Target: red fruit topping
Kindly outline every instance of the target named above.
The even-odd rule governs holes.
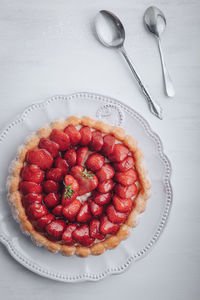
[[[113,189],[114,184],[112,179],[107,180],[102,182],[99,182],[97,189],[99,192],[103,193],[107,193]]]
[[[110,221],[109,220],[107,216],[102,216],[100,223],[100,232],[104,234],[114,234],[118,231],[119,227],[119,224],[115,224]]]
[[[77,216],[77,221],[80,222],[88,222],[91,218],[91,214],[89,204],[88,202],[84,202]]]
[[[67,189],[69,186],[72,190],[72,194],[73,192],[74,191],[78,191],[79,189],[79,185],[77,181],[74,177],[70,175],[66,175],[64,179],[64,184]]]
[[[97,217],[98,216],[100,216],[103,212],[103,208],[104,210],[103,206],[97,204],[91,199],[93,198],[88,198],[88,201],[90,205],[90,209],[93,215]]]
[[[32,204],[28,207],[26,211],[28,216],[32,219],[38,219],[46,215],[47,215],[48,211],[46,207],[43,205],[39,203],[34,203]]]
[[[81,166],[75,166],[71,168],[71,173],[77,180],[79,184],[79,190],[78,194],[81,195],[85,194],[89,192],[90,192],[96,188],[98,184],[98,180],[96,176],[85,168],[85,169]]]
[[[55,219],[55,218],[52,214],[48,214],[44,216],[37,220],[37,222],[35,226],[37,230],[42,232],[43,231],[44,231],[46,225],[47,225]]]
[[[73,231],[72,236],[75,241],[83,245],[83,246],[87,246],[91,245],[94,241],[94,238],[91,238],[89,234],[89,229],[88,225],[84,224],[86,225],[83,225]]]
[[[93,200],[99,205],[104,205],[110,202],[111,198],[111,194],[110,192],[102,194],[102,193],[95,191],[93,196]]]
[[[115,144],[113,151],[108,157],[108,159],[112,162],[119,162],[124,160],[127,156],[129,152],[128,148],[121,144]]]
[[[88,152],[88,148],[86,147],[82,147],[78,149],[77,152],[77,159],[76,161],[77,165],[84,165],[84,163],[86,159]]]
[[[82,127],[80,130],[81,138],[79,144],[83,146],[85,146],[89,144],[92,138],[92,133],[89,127],[85,126],[86,127]]]
[[[102,240],[105,238],[105,235],[101,233],[100,232],[100,221],[97,219],[92,219],[89,226],[90,228],[90,236],[95,239]]]
[[[63,244],[69,245],[73,245],[74,243],[74,239],[73,241],[72,235],[73,231],[77,228],[77,224],[69,224],[66,228],[64,232],[63,231],[62,240],[65,243]]]
[[[127,216],[126,213],[119,212],[115,210],[115,208],[111,203],[107,208],[107,210],[106,210],[108,218],[111,222],[116,223],[120,223],[124,222]]]
[[[136,185],[134,184],[128,186],[124,186],[120,184],[116,184],[115,187],[115,193],[121,198],[130,198],[136,195],[138,190]]]
[[[102,169],[103,163],[104,165],[104,160],[105,160],[103,156],[97,153],[93,153],[95,154],[91,154],[86,161],[86,167],[90,170],[94,172],[98,171],[101,167]]]
[[[74,177],[70,175],[66,175],[64,179],[64,185],[65,189],[62,196],[62,205],[67,205],[73,201],[78,195],[79,186],[78,182]]]
[[[44,172],[36,165],[26,165],[26,166],[22,168],[21,173],[22,174],[20,174],[23,180],[34,182],[39,184],[40,183],[43,181],[44,177]]]
[[[62,212],[63,208],[63,205],[59,204],[60,205],[55,206],[52,211],[53,214],[57,217],[62,217],[63,216]]]
[[[57,143],[59,145],[59,149],[60,151],[64,151],[68,149],[69,149],[70,145],[70,139],[68,135],[62,131],[61,131],[57,129],[53,129],[50,136],[50,139]]]
[[[47,180],[43,182],[43,186],[45,193],[50,194],[48,193],[53,193],[58,192],[59,188],[59,184],[56,182],[52,180]]]
[[[106,156],[110,155],[113,151],[114,150],[115,140],[114,136],[110,135],[105,135],[103,138],[103,146],[101,150],[102,154]]]
[[[68,220],[73,221],[75,220],[75,218],[79,211],[81,207],[81,202],[78,200],[76,199],[71,202],[71,203],[64,207],[62,212],[63,214]]]
[[[67,163],[70,167],[76,164],[76,160],[77,156],[76,152],[74,148],[72,148],[65,152],[64,159],[65,159]]]
[[[62,235],[65,229],[66,225],[65,221],[60,219],[58,220],[54,220],[46,226],[46,231],[48,235],[48,237],[52,240],[60,240],[62,237]]]
[[[62,170],[59,168],[52,168],[48,170],[46,174],[46,179],[52,180],[58,182],[62,180],[63,174]]]
[[[129,156],[127,157],[123,160],[124,161],[114,163],[113,165],[116,171],[123,172],[125,172],[130,169],[133,168],[134,164],[134,160],[133,157]]]
[[[44,197],[44,202],[48,208],[52,208],[59,204],[59,195],[55,193],[50,193]]]
[[[125,186],[132,184],[137,181],[137,174],[135,170],[133,169],[129,169],[128,171],[124,172],[116,172],[115,175],[115,180],[121,184]]]
[[[59,145],[56,143],[52,141],[47,138],[41,138],[38,146],[40,147],[38,148],[42,148],[47,150],[53,157],[57,157],[59,153]]]
[[[55,167],[61,169],[63,173],[63,175],[67,174],[69,170],[68,164],[67,164],[66,160],[65,160],[60,157],[59,157],[55,159]]]
[[[110,179],[114,176],[114,172],[115,173],[113,168],[112,168],[110,164],[104,164],[102,168],[98,171],[96,172],[96,176],[97,176],[100,182],[102,182],[106,180]]]
[[[99,152],[101,149],[103,145],[103,139],[102,135],[100,131],[93,131],[92,133],[92,137],[89,147],[90,145],[90,148],[92,151]]]
[[[33,150],[29,150],[26,155],[26,159],[30,164],[34,164],[41,168],[43,170],[48,169],[52,166],[53,162],[53,158],[52,156],[47,150],[43,149],[35,149]]]
[[[43,194],[28,193],[27,195],[22,197],[22,203],[24,207],[28,207],[30,205],[34,203],[42,203],[43,196],[41,195]]]
[[[64,132],[69,136],[71,144],[73,145],[77,145],[79,142],[81,138],[81,135],[79,131],[72,125],[69,125],[65,128]]]
[[[23,181],[22,180],[19,184],[20,191],[25,195],[29,193],[41,194],[40,193],[42,192],[42,188],[41,185],[37,184],[33,182]]]
[[[113,203],[116,210],[123,213],[127,213],[131,212],[133,203],[133,200],[131,198],[127,198],[123,199],[119,197],[116,195],[114,195],[113,198]]]

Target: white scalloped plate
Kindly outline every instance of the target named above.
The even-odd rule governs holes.
[[[89,93],[78,93],[67,96],[56,96],[40,104],[34,104],[29,107],[17,118],[6,127],[0,134],[0,163],[1,167],[0,188],[1,197],[0,206],[0,240],[7,248],[9,252],[17,261],[30,270],[42,276],[52,279],[65,282],[75,282],[89,280],[96,281],[105,277],[110,274],[118,274],[126,270],[129,265],[145,255],[149,252],[158,239],[166,223],[169,213],[172,201],[172,192],[170,181],[171,167],[168,159],[164,153],[160,138],[151,130],[147,122],[137,113],[132,109],[119,101],[112,99],[108,97]],[[98,118],[113,124],[119,125],[125,129],[127,133],[135,137],[144,153],[146,167],[149,171],[149,175],[152,185],[152,195],[148,202],[146,211],[140,216],[140,223],[137,227],[133,229],[131,234],[127,240],[122,242],[116,249],[108,250],[103,254],[97,257],[91,256],[85,258],[75,257],[65,257],[60,254],[53,254],[42,248],[35,246],[30,239],[23,234],[13,218],[7,201],[6,180],[8,173],[8,167],[11,161],[15,156],[16,150],[28,135],[46,124],[58,118],[63,117],[65,118],[71,115],[87,115],[94,118]]]

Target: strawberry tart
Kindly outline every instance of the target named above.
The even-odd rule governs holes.
[[[28,233],[37,245],[44,246],[51,252],[58,252],[70,256],[74,254],[83,257],[90,255],[101,255],[105,249],[111,249],[117,247],[121,241],[127,238],[130,233],[130,228],[136,226],[137,216],[145,210],[147,199],[150,193],[150,184],[146,176],[146,172],[142,165],[143,155],[133,137],[126,135],[123,129],[86,117],[79,118],[73,116],[65,120],[53,122],[50,126],[43,127],[30,137],[20,150],[12,166],[12,175],[8,178],[9,186],[9,201],[13,208],[24,232]]]

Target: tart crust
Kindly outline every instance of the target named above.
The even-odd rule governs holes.
[[[143,156],[142,151],[138,148],[137,143],[133,137],[126,134],[122,128],[110,125],[100,121],[95,120],[89,117],[84,116],[80,118],[73,116],[65,120],[52,122],[51,124],[40,129],[33,135],[29,139],[18,152],[17,156],[12,166],[12,174],[8,178],[8,200],[13,209],[13,213],[21,225],[22,231],[31,236],[32,240],[39,246],[43,246],[51,252],[60,252],[64,255],[71,256],[75,254],[81,257],[86,257],[90,255],[99,255],[103,253],[105,249],[112,249],[118,246],[120,242],[129,236],[131,228],[137,225],[137,216],[145,211],[147,199],[150,195],[151,184],[147,178],[147,173],[142,164]],[[69,246],[61,244],[58,242],[53,242],[46,238],[46,237],[35,230],[32,224],[27,217],[21,201],[21,195],[19,191],[20,171],[24,163],[27,151],[38,146],[40,138],[49,136],[52,130],[56,128],[61,130],[70,124],[75,126],[82,125],[87,126],[99,130],[105,134],[110,134],[114,135],[116,139],[128,147],[135,159],[135,167],[138,173],[139,191],[134,200],[134,204],[133,209],[124,223],[120,225],[118,232],[116,234],[94,244],[88,247],[80,246]]]

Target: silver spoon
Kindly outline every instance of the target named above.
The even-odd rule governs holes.
[[[114,14],[110,12],[105,10],[101,10],[96,17],[95,22],[95,27],[97,35],[101,43],[105,46],[109,48],[111,48],[119,50],[122,54],[127,62],[134,76],[140,87],[143,94],[149,105],[150,111],[159,118],[162,119],[162,110],[160,106],[155,102],[153,101],[151,97],[142,83],[140,78],[136,72],[133,66],[133,65],[128,57],[126,52],[124,48],[125,32],[124,28],[120,20]]]
[[[175,91],[168,71],[164,60],[163,53],[161,47],[160,37],[164,30],[165,30],[166,24],[166,20],[164,15],[161,10],[153,6],[148,8],[145,12],[144,17],[144,22],[148,29],[155,37],[158,43],[158,45],[162,66],[163,74],[165,86],[166,94],[170,97],[174,97],[175,93]]]

